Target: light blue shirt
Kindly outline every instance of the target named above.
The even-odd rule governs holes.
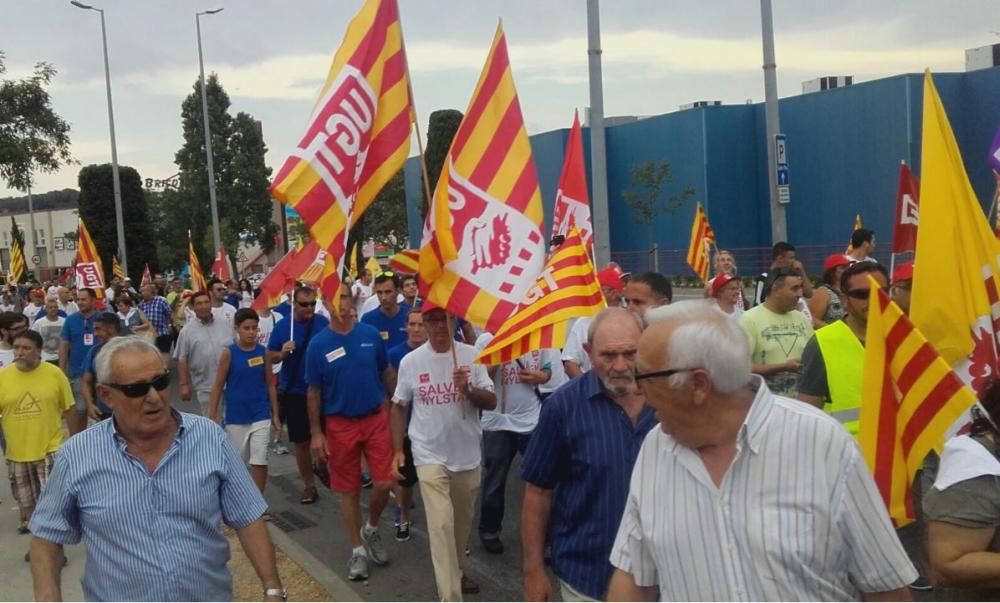
[[[118,434],[114,420],[104,421],[68,440],[58,453],[53,470],[29,524],[33,535],[55,543],[74,544],[83,539],[88,554],[82,583],[86,600],[181,601],[209,601],[232,600],[232,577],[226,566],[231,553],[220,523],[238,529],[253,523],[268,507],[220,426],[202,417],[172,411],[180,426],[177,436],[153,472],[127,450],[125,440]]]

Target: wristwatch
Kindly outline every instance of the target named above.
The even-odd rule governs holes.
[[[268,588],[264,590],[264,597],[280,597],[283,601],[287,601],[287,590],[284,588]]]

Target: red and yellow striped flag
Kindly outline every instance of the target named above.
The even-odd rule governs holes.
[[[330,255],[334,265],[320,285],[327,299],[338,299],[348,231],[368,207],[385,184],[403,167],[408,154],[413,113],[398,8],[396,0],[367,0],[349,25],[343,42],[338,50],[304,135],[275,178],[271,190],[274,196],[294,209],[306,224],[313,239]]]
[[[81,288],[101,289],[105,288],[105,275],[102,262],[92,238],[82,219],[78,220],[78,236],[75,266],[77,286]]]
[[[411,274],[417,274],[419,270],[419,264],[420,254],[419,250],[408,249],[398,252],[389,258],[387,265],[390,269],[400,273]]]
[[[189,229],[188,233],[189,243],[189,262],[191,286],[194,291],[202,291],[207,289],[207,284],[196,252],[191,239],[191,234]]]
[[[18,228],[12,214],[12,240],[10,248],[10,262],[9,264],[10,272],[7,279],[9,284],[13,284],[20,283],[25,276],[26,268],[23,245],[23,235]]]
[[[517,308],[533,285],[545,262],[542,205],[535,167],[510,67],[506,41],[502,26],[498,26],[492,46],[467,110],[454,138],[438,183],[425,226],[420,258],[420,279],[425,299],[494,333]]]
[[[116,254],[112,255],[113,263],[113,278],[124,279],[126,276],[119,262]]]
[[[871,295],[867,323],[863,383],[858,439],[862,451],[891,517],[901,526],[913,521],[914,515],[910,493],[910,486],[917,470],[932,449],[940,451],[949,427],[977,401],[975,395],[953,371],[950,366],[870,276]]]
[[[497,331],[495,337],[477,358],[477,362],[496,365],[512,362],[527,352],[550,348],[562,348],[565,344],[567,326],[569,319],[594,315],[606,306],[596,274],[579,231],[573,226],[565,241],[551,257],[525,300]]]
[[[698,202],[692,227],[689,248],[687,255],[687,262],[698,276],[704,281],[708,279],[712,246],[716,240],[714,232],[710,226],[706,214]]]

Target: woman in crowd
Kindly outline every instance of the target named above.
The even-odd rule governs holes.
[[[238,284],[239,306],[240,309],[244,308],[248,308],[252,305],[254,298],[253,288],[248,279],[240,279]]]
[[[136,334],[147,335],[151,328],[151,325],[141,310],[135,307],[135,301],[132,295],[126,291],[122,291],[117,295],[114,302],[118,311],[118,315],[122,322],[123,330],[123,334]]]
[[[1000,600],[1000,484],[1000,379],[994,378],[984,389],[980,398],[981,407],[973,407],[973,422],[970,434],[953,438],[945,445],[933,487],[928,490],[923,501],[923,511],[928,521],[928,549],[931,579],[939,586],[963,587],[961,592],[948,590],[944,599],[959,600]]]
[[[715,293],[713,284],[718,277],[725,275],[733,277],[738,277],[738,268],[734,256],[730,250],[719,250],[716,254],[713,261],[713,269],[715,276],[707,281],[705,285],[704,294],[705,298],[711,298],[715,297]],[[739,288],[739,295],[736,303],[737,313],[742,313],[748,306],[745,302],[741,284]]]
[[[840,288],[841,274],[852,261],[843,254],[834,254],[827,257],[824,262],[823,285],[816,289],[808,302],[814,329],[820,328],[843,318],[846,314],[846,310],[843,305],[843,297]]]

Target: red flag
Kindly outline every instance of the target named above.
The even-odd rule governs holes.
[[[919,184],[906,164],[902,163],[900,167],[899,181],[897,194],[892,245],[892,253],[898,253],[911,252],[915,251],[919,218]]]
[[[277,305],[280,301],[281,296],[294,286],[295,277],[289,278],[288,272],[302,248],[297,246],[285,254],[279,261],[267,274],[259,286],[260,293],[251,304],[251,308],[257,311]]]
[[[140,286],[153,282],[152,276],[149,268],[148,263],[145,263],[144,270],[141,279]]]
[[[593,233],[587,188],[581,130],[578,115],[574,112],[573,125],[568,138],[562,170],[556,196],[553,214],[553,225],[552,236],[562,235],[567,236],[574,225],[579,231],[585,247],[593,249]]]
[[[220,247],[216,254],[211,270],[215,277],[224,282],[233,279],[233,272],[228,255],[223,247]]]

